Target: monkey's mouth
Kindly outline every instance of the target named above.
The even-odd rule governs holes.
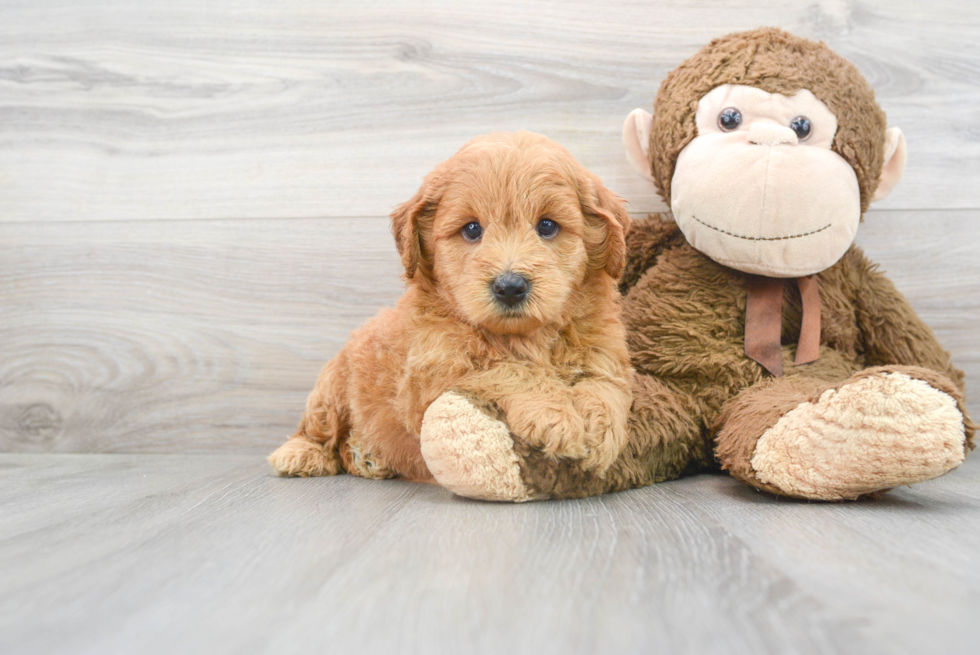
[[[692,219],[710,229],[735,238],[752,241],[775,241],[801,238],[822,232],[831,227],[830,223],[818,229],[803,233],[791,235],[772,237],[754,237],[736,234],[709,224],[692,215]]]

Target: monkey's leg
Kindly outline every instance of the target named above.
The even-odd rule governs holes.
[[[711,449],[699,420],[695,401],[652,377],[637,375],[634,382],[634,396],[629,425],[629,441],[619,457],[602,476],[586,468],[581,459],[552,457],[529,445],[525,440],[511,432],[503,412],[495,405],[473,396],[451,391],[444,394],[428,408],[422,428],[422,451],[429,469],[439,483],[459,495],[490,500],[513,501],[582,497],[643,486],[678,477],[685,472],[702,468],[713,461]]]
[[[716,452],[724,468],[748,484],[776,494],[816,500],[846,500],[937,477],[958,466],[963,461],[973,427],[965,417],[963,401],[955,384],[943,375],[924,368],[891,366],[866,369],[836,382],[796,374],[760,381],[725,404],[720,417]]]
[[[302,477],[333,475],[343,472],[339,450],[349,431],[349,409],[346,374],[347,367],[345,351],[341,351],[335,358],[326,364],[307,402],[307,406],[296,433],[267,458],[274,470],[279,476]]]

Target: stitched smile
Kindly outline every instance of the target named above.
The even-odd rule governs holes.
[[[760,241],[771,241],[792,239],[799,238],[815,234],[823,231],[831,227],[830,223],[816,230],[804,233],[793,235],[774,237],[752,237],[735,234],[708,224],[702,221],[695,216],[691,216],[694,220],[708,228],[733,237],[745,240]]]

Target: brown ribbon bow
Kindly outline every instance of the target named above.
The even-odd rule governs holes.
[[[781,333],[783,293],[786,279],[747,275],[748,290],[745,327],[745,354],[763,366],[775,377],[782,376]],[[801,295],[803,312],[795,362],[798,366],[818,359],[821,327],[821,305],[817,278],[813,275],[795,279]]]

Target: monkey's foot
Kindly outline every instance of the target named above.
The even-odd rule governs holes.
[[[825,391],[814,401],[801,404],[788,412],[763,434],[756,445],[751,464],[758,479],[792,496],[824,500],[842,500],[938,477],[962,464],[965,456],[965,420],[953,397],[924,381],[899,372],[877,372]]]
[[[464,395],[449,390],[430,405],[425,414],[421,431],[421,452],[430,471],[438,483],[459,496],[487,500],[520,502],[532,499],[521,478],[519,459],[514,450],[514,443],[508,426],[501,420],[493,416]]]
[[[307,477],[335,475],[342,472],[340,460],[336,455],[326,450],[322,445],[301,437],[293,437],[282,445],[267,458],[276,474],[280,476],[293,477]]]

